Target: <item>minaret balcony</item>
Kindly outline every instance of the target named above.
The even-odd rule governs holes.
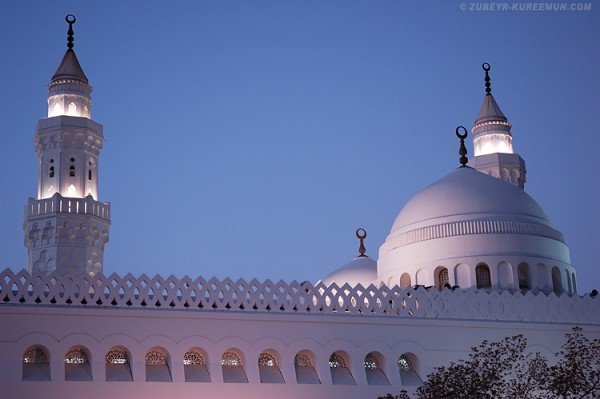
[[[50,198],[42,199],[35,199],[30,197],[25,208],[25,220],[39,216],[42,217],[55,213],[89,215],[95,216],[106,221],[110,221],[110,203],[105,203],[94,200],[90,194],[84,198],[76,198],[64,197],[57,193]]]

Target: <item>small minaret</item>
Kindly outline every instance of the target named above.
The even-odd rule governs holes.
[[[98,202],[98,183],[99,157],[103,142],[103,127],[91,119],[91,95],[92,90],[73,50],[73,25],[76,20],[70,13],[66,18],[68,25],[67,50],[48,87],[48,117],[39,121],[35,138],[35,147],[39,160],[37,198],[30,198],[25,208],[25,218],[23,226],[25,234],[25,245],[28,249],[30,271],[55,271],[91,275],[102,272],[104,247],[107,242],[110,223],[110,203]]]
[[[472,129],[473,136],[474,156],[470,161],[469,165],[479,171],[504,180],[524,189],[526,178],[525,161],[517,154],[513,152],[511,129],[511,125],[501,110],[491,93],[491,86],[489,72],[491,68],[487,62],[482,65],[485,72],[485,81],[486,93],[479,113]]]

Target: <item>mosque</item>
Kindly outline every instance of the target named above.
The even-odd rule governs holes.
[[[513,149],[511,125],[491,93],[490,66],[484,63],[486,93],[472,129],[474,157],[467,160],[466,129],[458,127],[460,166],[415,195],[400,211],[375,261],[365,254],[366,231],[358,228],[359,256],[315,283],[231,280],[103,274],[103,254],[109,239],[111,205],[100,200],[97,175],[103,142],[103,127],[91,118],[91,86],[73,50],[73,16],[68,14],[68,48],[48,87],[48,116],[38,122],[35,143],[39,166],[37,197],[27,199],[23,225],[29,262],[27,270],[0,272],[0,391],[5,398],[69,398],[73,397],[186,398],[216,397],[225,398],[371,398],[420,385],[433,368],[456,360],[480,342],[524,333],[531,349],[551,358],[572,326],[579,325],[592,337],[600,337],[600,299],[577,293],[577,278],[565,239],[535,200],[525,192],[526,163]]]

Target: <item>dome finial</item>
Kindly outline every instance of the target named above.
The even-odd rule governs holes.
[[[468,134],[466,128],[462,126],[458,126],[456,129],[456,135],[460,140],[460,148],[458,153],[461,156],[459,160],[463,168],[468,162],[468,158],[466,157],[467,151],[466,147],[465,146],[464,141],[467,137]]]
[[[359,257],[365,257],[368,255],[365,255],[366,249],[364,245],[364,240],[367,236],[367,231],[363,228],[358,228],[355,233],[357,238],[360,240],[359,251]]]
[[[491,69],[491,67],[489,63],[485,62],[482,65],[482,67],[485,72],[485,88],[486,86],[485,92],[486,90],[486,95],[490,95],[491,93],[491,86],[489,72]]]
[[[74,46],[73,41],[74,43],[74,32],[72,26],[76,21],[76,17],[72,14],[68,14],[65,18],[66,21],[69,25],[67,41],[67,46],[69,50],[72,50]]]

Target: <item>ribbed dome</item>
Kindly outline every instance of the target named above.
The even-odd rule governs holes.
[[[447,221],[442,219],[470,219],[474,216],[480,217],[493,216],[505,216],[511,218],[528,219],[532,222],[552,227],[548,217],[535,200],[522,190],[511,184],[499,179],[492,177],[468,167],[462,167],[427,187],[417,194],[403,207],[392,228],[391,235],[400,230],[408,230]]]
[[[377,275],[377,262],[367,256],[359,256],[321,280],[327,286],[335,282],[340,287],[347,283],[351,286],[356,286],[357,284],[361,284],[366,287],[375,282]]]

